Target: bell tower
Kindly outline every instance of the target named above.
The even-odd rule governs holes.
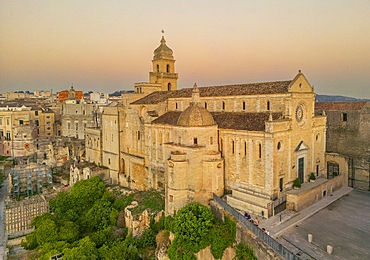
[[[161,84],[161,90],[166,91],[177,90],[177,83],[178,75],[175,71],[175,60],[173,56],[173,51],[166,45],[166,41],[163,35],[160,42],[160,46],[156,49],[155,49],[153,58],[152,63],[153,71],[149,73],[149,79],[150,83],[157,83]]]

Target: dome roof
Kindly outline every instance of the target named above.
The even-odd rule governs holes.
[[[203,107],[201,107],[198,103],[192,102],[189,107],[182,112],[178,119],[177,124],[179,126],[190,127],[209,126],[214,125],[216,124],[213,117],[209,111]]]
[[[153,59],[155,60],[162,59],[169,59],[173,60],[174,59],[173,55],[173,51],[166,45],[166,41],[164,37],[165,36],[162,36],[161,43],[161,45],[154,51],[154,55]]]

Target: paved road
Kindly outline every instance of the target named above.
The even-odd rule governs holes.
[[[1,188],[0,189],[0,259],[4,259],[4,254],[6,246],[5,239],[5,234],[4,219],[5,199],[7,195],[8,183],[8,179],[6,179],[3,183]]]
[[[370,209],[370,192],[352,190],[352,191],[325,208],[316,213],[295,226],[287,230],[277,240],[283,244],[292,244],[301,249],[313,258],[318,259],[370,259],[370,219],[369,215]],[[326,246],[330,244],[333,248],[332,256],[326,253]],[[311,245],[307,240],[308,233],[313,235],[313,242]]]

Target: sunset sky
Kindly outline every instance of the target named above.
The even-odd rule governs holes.
[[[319,94],[334,94],[362,98],[370,98],[370,0],[289,1],[205,0],[162,0],[148,1],[138,0],[124,1],[64,0],[42,1],[26,0],[22,1],[14,0],[6,1],[0,0],[0,92],[20,90],[51,90],[55,92],[70,88],[72,82],[76,90],[110,92],[133,89],[133,83],[148,81],[154,49],[159,46],[163,28],[168,46],[174,51],[179,88],[190,87],[196,82],[199,86],[271,81],[293,79],[300,68]]]

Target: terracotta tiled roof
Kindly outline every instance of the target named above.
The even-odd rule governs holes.
[[[213,114],[214,119],[220,128],[225,129],[245,130],[252,131],[265,131],[265,122],[268,121],[269,113],[251,113],[219,112],[215,112],[210,114]],[[281,117],[283,113],[272,113],[273,121]]]
[[[264,131],[265,127],[265,122],[268,121],[269,113],[247,113],[225,112],[215,112],[211,113],[219,128],[226,129],[244,130],[253,131]],[[166,113],[152,122],[154,124],[164,124],[176,126],[179,117],[182,112],[180,111],[171,111]],[[283,115],[280,113],[272,113],[274,121]]]
[[[316,102],[315,105],[315,110],[322,110],[326,111],[335,110],[360,110],[365,106],[367,102],[365,101],[361,102]]]
[[[176,126],[177,125],[177,121],[182,112],[183,111],[169,111],[158,118],[152,121],[153,124],[163,124],[172,125]]]
[[[245,95],[255,95],[272,94],[287,93],[291,81],[278,81],[276,82],[253,83],[247,84],[227,85],[219,86],[199,87],[200,97],[232,96]],[[152,93],[147,96],[132,103],[133,104],[156,104],[164,101],[169,98],[177,98],[186,97],[191,98],[192,88],[186,88],[181,90],[173,91],[160,91]]]

